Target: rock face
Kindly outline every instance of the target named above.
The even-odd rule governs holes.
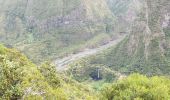
[[[35,31],[37,31],[34,33],[41,33],[50,31],[52,29],[58,28],[60,25],[60,27],[71,26],[75,25],[80,26],[79,24],[86,24],[94,21],[98,22],[102,22],[106,17],[110,17],[112,19],[113,17],[111,13],[106,4],[105,0],[100,0],[100,2],[99,3],[94,1],[82,0],[71,0],[73,1],[65,0],[52,0],[48,1],[44,0],[38,1],[40,0],[15,0],[11,2],[10,0],[1,0],[0,3],[2,5],[1,14],[1,20],[4,27],[0,27],[2,29],[4,28],[4,31],[10,31],[14,33],[15,30],[19,34],[18,30],[21,30],[23,27],[27,29],[25,30],[30,32]]]
[[[1,9],[0,12],[0,41],[7,45],[11,45],[16,47],[20,50],[25,52],[31,58],[34,60],[38,61],[38,59],[48,55],[50,58],[54,58],[49,56],[64,54],[69,53],[77,49],[74,46],[83,44],[86,41],[93,39],[97,35],[101,33],[106,33],[106,28],[107,24],[113,24],[114,20],[114,17],[108,6],[106,0],[99,0],[101,1],[96,0],[90,1],[92,0],[51,0],[16,0],[10,1],[12,0],[0,0]],[[63,53],[63,48],[71,49]],[[108,30],[112,30],[111,26]]]
[[[169,72],[170,68],[169,57],[169,46],[168,48],[169,42],[169,36],[166,34],[169,34],[169,30],[168,25],[169,22],[167,16],[170,12],[169,13],[170,6],[170,2],[167,0],[161,0],[163,1],[157,0],[146,0],[146,2],[144,4],[143,10],[140,15],[140,19],[137,19],[134,24],[131,35],[129,36],[129,40],[127,41],[128,55],[132,57],[135,55],[138,59],[137,61],[132,60],[133,64],[131,63],[133,65],[130,65],[133,71],[134,68],[141,72],[145,73],[149,75],[156,74],[170,74]],[[166,15],[166,19],[165,17]]]
[[[131,27],[131,31],[129,36],[117,46],[117,48],[110,50],[106,55],[105,53],[105,58],[100,58],[98,59],[99,63],[103,63],[103,62],[108,66],[112,68],[126,73],[137,72],[143,73],[148,75],[159,74],[168,74],[169,76],[170,66],[170,37],[169,16],[170,12],[170,1],[168,0],[146,0],[146,2],[142,1],[142,8],[138,14]]]
[[[113,3],[110,5],[111,0],[62,0],[21,0],[0,0],[1,9],[0,10],[0,42],[10,46],[13,46],[24,52],[27,55],[33,60],[37,62],[41,59],[45,57],[45,59],[51,59],[68,54],[72,52],[80,51],[77,48],[83,49],[85,42],[95,40],[95,37],[99,36],[104,33],[108,37],[112,37],[113,34],[126,31],[128,25],[124,24],[130,22],[125,20],[128,16],[117,16],[127,12],[127,10],[124,11],[124,8],[129,9],[129,13],[131,13],[130,7],[125,5],[121,6],[120,4],[124,4],[123,0],[120,1],[116,0],[112,0],[112,2],[116,2],[120,5],[117,5],[115,9],[110,7],[115,5]],[[118,8],[119,14],[114,13]],[[127,1],[127,4],[131,4],[131,1]],[[121,23],[118,27],[116,23]],[[64,51],[63,48],[68,50]],[[123,10],[119,11],[119,9],[123,9]]]

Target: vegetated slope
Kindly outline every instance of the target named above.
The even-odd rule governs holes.
[[[70,62],[80,57],[78,56],[81,56],[81,52],[77,54],[78,55],[74,54],[67,57],[63,59],[58,59],[56,63],[58,65],[59,69],[68,68],[69,68],[67,72],[70,75],[72,75],[72,78],[77,80],[78,81],[82,82],[86,82],[89,84],[95,82],[93,83],[97,83],[96,85],[96,87],[98,83],[100,83],[98,87],[97,88],[101,86],[104,82],[111,82],[117,79],[123,79],[121,78],[126,77],[125,75],[120,73],[116,70],[109,68],[106,64],[104,63],[111,60],[109,59],[107,59],[105,62],[101,60],[100,59],[103,59],[107,58],[104,54],[106,54],[106,50],[102,49],[102,51],[98,50],[98,48],[97,47],[97,51],[101,51],[97,53],[97,57],[96,56],[96,54],[92,53],[94,55],[88,56],[89,57],[86,56],[81,59],[77,61],[73,61],[75,62],[73,63]],[[142,7],[142,3],[141,1],[136,3],[137,2],[130,2],[130,1],[125,2],[121,0],[119,1],[110,0],[108,3],[113,2],[121,3],[120,4],[116,6],[119,7],[114,9],[116,10],[120,9],[124,9],[125,11],[126,12],[121,12],[121,11],[116,15],[117,17],[117,21],[116,19],[117,25],[117,26],[115,30],[119,30],[119,31],[121,35],[119,36],[124,36],[124,35],[122,34],[127,34],[125,36],[129,36],[128,34],[129,32],[131,29],[131,24],[137,16]],[[112,41],[114,42],[108,43],[110,44],[108,48],[104,48],[106,49],[110,48],[111,49],[117,47],[117,46],[113,44],[116,43],[116,38]],[[128,2],[129,5],[124,4],[123,7],[119,5],[126,3]],[[91,54],[90,50],[87,50],[87,55],[88,55],[89,51]],[[133,12],[134,15],[131,15],[130,12]],[[71,68],[67,66],[70,64]],[[136,5],[134,6],[129,6],[130,5]],[[82,52],[86,54],[86,50],[85,52]],[[127,37],[123,38],[126,39],[127,39]],[[94,52],[96,52],[95,50],[94,48]],[[129,26],[129,27],[126,26],[130,25]],[[98,56],[98,55],[102,55],[100,56]],[[98,59],[96,59],[96,58],[100,58]],[[128,7],[127,9],[125,8]],[[135,9],[138,8],[140,9]],[[104,45],[103,47],[105,47]],[[111,56],[113,56],[112,54]],[[108,54],[109,56],[109,53]]]
[[[99,38],[104,38],[104,40],[95,40],[101,42],[108,41],[113,34],[114,16],[110,10],[105,0],[64,0],[12,0],[14,1],[8,0],[0,0],[1,9],[0,12],[0,41],[5,44],[9,46],[13,46],[24,52],[26,54],[33,60],[37,62],[44,59],[49,59],[62,56],[72,52],[76,52],[86,47],[86,42],[91,40],[91,45],[96,45],[92,41]]]
[[[89,60],[91,65],[98,64],[103,64],[115,70],[126,73],[139,72],[148,75],[155,75],[153,74],[159,75],[157,74],[169,75],[170,69],[170,54],[169,56],[170,48],[170,40],[169,36],[170,24],[169,20],[170,18],[169,16],[170,12],[170,1],[168,0],[147,0],[145,3],[143,0],[143,7],[138,15],[137,19],[133,22],[132,27],[132,29],[129,36],[125,39],[115,48],[110,49],[108,50],[104,53],[90,58],[92,60]]]
[[[57,71],[60,73],[66,73],[67,76],[69,76],[79,82],[85,82],[90,85],[95,89],[98,90],[100,87],[101,89],[102,84],[106,82],[111,82],[116,79],[120,79],[126,76],[118,72],[111,70],[107,68],[102,65],[95,65],[91,66],[87,63],[86,63],[88,59],[84,59],[92,55],[94,55],[100,53],[101,53],[106,49],[110,47],[115,46],[127,36],[127,34],[123,34],[118,36],[113,40],[97,48],[89,49],[84,50],[86,51],[78,52],[80,53],[70,55],[61,59],[58,59],[54,62],[56,66]],[[96,82],[99,81],[100,79],[100,82]]]
[[[61,75],[62,74],[58,75],[54,66],[52,66],[48,63],[46,63],[38,67],[29,60],[23,55],[21,53],[14,49],[8,49],[1,45],[0,46],[0,99],[6,99],[4,100],[14,99],[18,99],[31,100],[29,99],[41,100],[46,99],[51,100],[57,100],[80,99],[87,99],[92,100],[96,99],[95,94],[89,89],[85,85],[78,83],[77,82],[66,77]]]
[[[115,30],[119,30],[119,32],[129,32],[131,31],[131,27],[130,27],[135,19],[136,19],[138,14],[142,8],[143,2],[142,0],[107,0],[108,5],[113,14],[117,17],[116,18],[117,27],[115,27]]]
[[[59,0],[12,0],[0,0],[1,9],[0,10],[0,41],[6,45],[11,47],[12,46],[17,48],[25,53],[29,58],[37,63],[49,59],[53,59],[59,57],[65,56],[68,54],[77,52],[87,47],[90,48],[96,47],[108,41],[114,37],[113,35],[125,32],[129,29],[130,24],[136,16],[131,17],[136,14],[137,8],[140,3],[132,1],[128,1],[124,2],[123,0],[118,1],[116,0]],[[136,5],[135,9],[132,5]],[[113,7],[114,4],[117,7]],[[114,13],[118,11],[120,13]]]
[[[117,15],[124,13],[128,10],[128,7],[131,2],[129,1],[131,0],[107,0],[109,7],[114,14]]]
[[[85,100],[97,100],[120,99],[124,98],[128,99],[131,98],[138,99],[142,99],[167,100],[169,97],[169,88],[170,80],[164,77],[158,77],[148,78],[144,76],[137,74],[132,75],[129,77],[112,84],[106,84],[106,87],[102,88],[101,92],[101,95],[96,96],[97,93],[96,93],[86,86],[68,78],[64,75],[62,74],[58,75],[54,66],[52,66],[47,62],[38,67],[31,62],[23,55],[16,50],[14,49],[8,49],[1,45],[0,46],[0,99],[4,99],[7,100],[11,99],[15,100],[17,99],[32,100],[45,100],[43,99],[52,100]]]
[[[106,84],[105,88],[103,89],[101,95],[103,96],[99,99],[102,100],[123,100],[121,99],[128,100],[169,100],[170,96],[169,92],[170,90],[170,79],[165,77],[157,77],[159,76],[149,77],[149,78],[145,76],[137,74],[132,74],[134,75],[130,75],[128,78],[121,80],[118,81],[118,82],[111,84]]]

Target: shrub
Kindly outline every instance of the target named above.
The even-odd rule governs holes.
[[[102,95],[101,100],[169,100],[170,96],[170,79],[163,77],[159,77],[157,76],[148,78],[148,77],[142,75],[136,74],[132,74],[127,78],[119,81],[103,88],[102,93]]]

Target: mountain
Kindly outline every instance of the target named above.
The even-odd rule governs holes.
[[[107,41],[114,34],[110,31],[114,31],[112,29],[114,22],[115,18],[107,5],[107,2],[104,0],[97,1],[97,0],[90,1],[92,0],[49,0],[13,0],[11,3],[11,0],[0,0],[1,9],[0,12],[0,42],[4,43],[5,45],[15,47],[22,51],[34,61],[38,62],[49,59],[63,56],[73,52],[77,52],[81,50],[87,46],[86,41],[90,41],[91,45],[96,45],[93,42],[94,38],[98,42],[103,42],[100,38],[104,38]]]
[[[73,1],[67,0],[52,0],[48,1],[44,0],[13,0],[11,3],[11,0],[0,0],[1,9],[0,12],[0,41],[4,44],[9,47],[14,47],[23,52],[32,60],[37,63],[47,60],[54,60],[55,58],[59,58],[67,55],[72,53],[76,53],[85,49],[86,48],[94,48],[99,46],[115,38],[115,35],[121,33],[129,33],[129,27],[130,25],[136,17],[138,10],[140,10],[140,2],[137,2],[137,0],[97,0],[71,0]]]
[[[123,73],[128,74],[135,72],[142,73],[150,76],[155,75],[169,75],[170,67],[170,45],[169,31],[170,27],[170,16],[169,18],[170,10],[170,4],[169,0],[146,0],[146,2],[142,1],[142,7],[141,9],[131,26],[130,34],[119,44],[115,47],[109,49],[102,53],[92,57],[89,57],[88,60],[91,65],[97,65],[95,64],[102,65],[107,66],[107,67],[112,69]]]
[[[22,99],[31,100],[105,100],[154,100],[168,100],[170,97],[170,42],[170,0],[11,0],[0,0],[1,9],[0,10],[0,99],[5,100],[18,100]],[[55,60],[55,65],[53,64]]]

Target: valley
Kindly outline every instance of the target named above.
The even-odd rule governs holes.
[[[115,36],[114,38],[116,39],[108,41],[107,43],[96,48],[91,49],[87,48],[84,50],[75,54],[69,54],[71,55],[60,59],[55,60],[55,64],[57,68],[57,70],[61,71],[63,70],[67,70],[68,65],[79,59],[90,56],[90,55],[94,55],[95,54],[100,53],[110,47],[112,47],[116,45],[121,41],[128,35],[126,34],[122,34],[124,35]]]
[[[0,0],[1,9],[0,10],[0,100],[169,100],[170,98],[170,0]]]

